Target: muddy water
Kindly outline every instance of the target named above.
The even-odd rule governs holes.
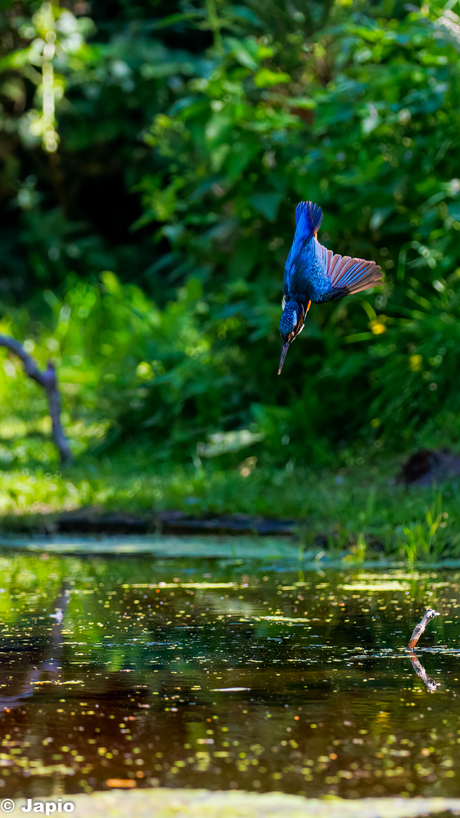
[[[358,797],[374,795],[460,795],[460,660],[459,573],[428,570],[423,572],[346,570],[302,573],[287,566],[210,560],[78,559],[43,556],[0,558],[0,797],[72,793],[116,786],[202,787]],[[404,647],[427,605],[443,613],[430,623],[413,655]]]

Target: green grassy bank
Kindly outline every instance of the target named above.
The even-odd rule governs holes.
[[[329,550],[349,550],[359,558],[373,552],[407,559],[460,556],[460,521],[458,497],[458,482],[450,481],[439,486],[409,487],[395,480],[402,459],[395,456],[370,460],[359,458],[352,465],[320,470],[296,466],[289,460],[284,469],[258,465],[255,457],[245,458],[236,466],[226,468],[213,461],[199,461],[183,466],[154,463],[151,453],[136,449],[121,451],[113,457],[83,457],[71,466],[62,469],[25,466],[3,471],[0,484],[1,527],[4,533],[26,528],[38,530],[65,511],[91,507],[133,515],[154,523],[156,513],[166,509],[179,510],[195,517],[240,513],[273,518],[289,518],[299,522],[296,532],[302,546]]]

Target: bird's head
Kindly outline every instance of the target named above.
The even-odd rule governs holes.
[[[278,374],[281,373],[285,358],[290,345],[294,339],[303,329],[306,313],[308,309],[301,303],[291,298],[283,303],[283,310],[280,321],[279,329],[283,342]]]

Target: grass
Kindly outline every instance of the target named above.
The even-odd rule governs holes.
[[[25,402],[21,418],[5,414],[0,424],[0,529],[5,533],[25,528],[43,530],[43,518],[52,519],[61,512],[92,506],[124,512],[149,519],[162,509],[180,510],[195,516],[238,513],[299,520],[299,548],[325,547],[329,550],[349,550],[351,560],[364,560],[369,549],[402,558],[409,564],[421,559],[460,556],[459,481],[437,488],[408,488],[394,481],[409,452],[395,455],[377,441],[366,449],[338,453],[336,468],[315,468],[290,460],[282,467],[267,464],[263,443],[223,456],[199,459],[180,465],[161,459],[153,447],[126,445],[113,455],[92,456],[84,451],[100,440],[105,427],[94,422],[73,422],[64,417],[76,459],[73,465],[60,470],[55,449],[49,437],[49,421],[45,408]],[[437,447],[453,444],[452,419],[445,418],[445,423],[438,422],[418,446]]]
[[[167,453],[178,449],[173,425],[161,453],[149,442],[144,446],[127,443],[114,454],[90,455],[101,444],[110,425],[110,407],[123,401],[122,380],[115,381],[111,392],[104,393],[104,401],[96,388],[104,368],[80,371],[73,358],[83,359],[81,355],[70,356],[68,367],[58,367],[64,406],[62,418],[76,458],[74,464],[61,470],[50,438],[51,424],[43,391],[23,374],[21,363],[8,359],[4,350],[0,375],[0,531],[43,528],[43,515],[52,518],[60,512],[90,506],[125,512],[151,519],[154,513],[167,508],[184,511],[195,516],[236,513],[299,519],[299,550],[315,547],[350,551],[350,558],[361,562],[369,549],[403,557],[409,564],[417,560],[460,555],[459,482],[437,488],[406,488],[393,480],[407,456],[417,448],[456,447],[460,432],[459,413],[443,409],[419,430],[404,428],[396,440],[407,440],[407,449],[397,454],[389,432],[383,432],[366,446],[355,442],[337,452],[322,451],[327,442],[317,441],[317,455],[335,466],[313,466],[305,462],[301,444],[296,445],[284,434],[277,449],[271,449],[256,433],[249,447],[207,458],[217,438],[228,437],[228,433],[215,434],[212,443],[198,443],[196,457],[181,465],[167,460]],[[268,451],[284,452],[283,438],[287,439],[284,467],[270,461]],[[48,338],[44,345],[51,351],[56,339]],[[75,345],[82,334],[72,325]],[[118,307],[124,304],[124,295],[120,291]],[[130,347],[131,335],[127,331],[125,342]],[[108,359],[118,361],[117,356],[107,353]],[[114,338],[119,337],[113,324]]]
[[[293,518],[300,521],[299,530],[301,547],[310,548],[320,536],[327,539],[327,549],[349,549],[358,561],[364,558],[368,548],[403,557],[408,563],[432,557],[460,556],[459,486],[455,483],[438,488],[407,488],[394,482],[402,459],[373,452],[346,468],[317,470],[293,466],[290,462],[283,468],[258,465],[255,457],[246,458],[237,465],[226,465],[224,460],[197,461],[184,465],[156,462],[154,451],[126,447],[112,457],[83,455],[71,466],[60,470],[46,442],[41,451],[49,451],[48,464],[39,463],[30,451],[28,460],[16,465],[4,463],[0,486],[0,513],[3,532],[40,526],[44,514],[53,516],[63,511],[92,506],[124,512],[148,518],[165,508],[180,510],[196,516],[226,513],[243,513],[260,516]],[[24,443],[13,442],[12,447],[24,448]]]

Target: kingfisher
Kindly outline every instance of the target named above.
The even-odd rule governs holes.
[[[323,214],[320,206],[310,201],[298,203],[296,210],[296,229],[292,245],[285,266],[283,285],[282,315],[280,320],[279,329],[283,342],[278,374],[281,374],[286,355],[290,345],[294,339],[303,329],[306,316],[312,303],[321,303],[341,298],[376,286],[382,279],[381,267],[372,261],[335,254],[317,241],[317,234],[323,219]]]

